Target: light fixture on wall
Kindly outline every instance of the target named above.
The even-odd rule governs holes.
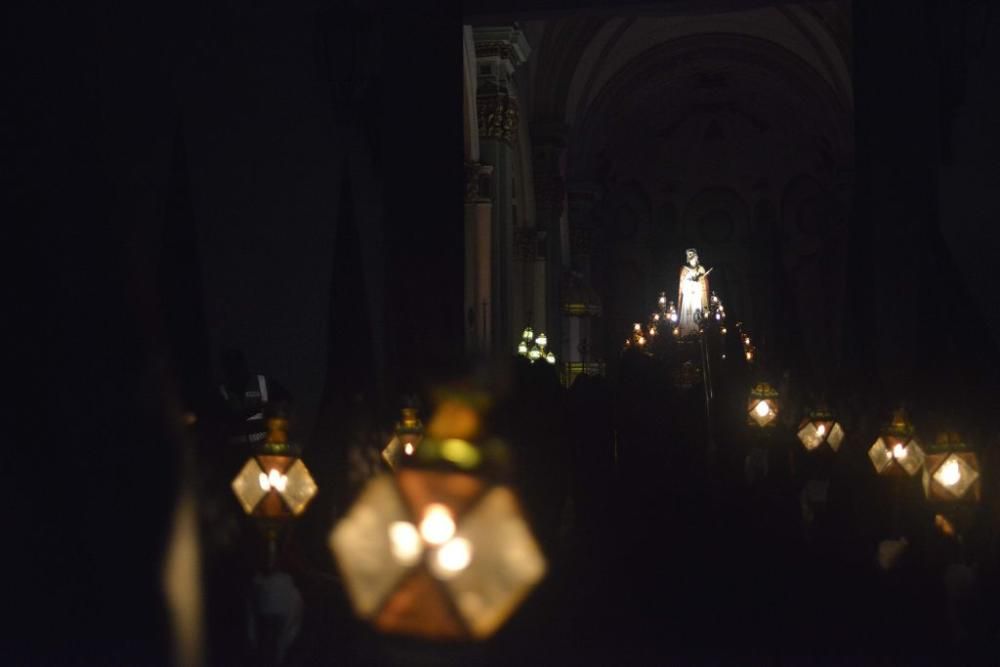
[[[538,361],[544,361],[551,365],[555,365],[557,359],[553,352],[547,349],[548,343],[547,336],[542,332],[535,336],[532,327],[527,327],[523,330],[522,335],[517,347],[517,352],[518,356],[527,358],[532,364]]]

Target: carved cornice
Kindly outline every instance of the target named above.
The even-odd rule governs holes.
[[[482,27],[473,29],[476,55],[477,59],[498,59],[506,62],[509,71],[525,62],[530,54],[531,49],[521,31],[512,26],[500,26],[498,27]]]
[[[477,97],[477,112],[480,138],[498,140],[513,146],[518,131],[519,113],[517,99],[502,93]]]

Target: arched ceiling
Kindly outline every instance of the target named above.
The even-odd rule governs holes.
[[[534,37],[535,59],[528,71],[531,118],[547,120],[562,120],[572,127],[609,83],[645,52],[671,41],[704,34],[734,34],[765,40],[793,54],[811,67],[831,88],[842,105],[849,109],[853,103],[849,62],[849,3],[831,1],[756,8],[723,14],[698,15],[566,18],[548,21],[529,21],[522,24],[527,35]]]
[[[820,171],[830,168],[851,150],[850,114],[831,86],[794,54],[769,40],[732,33],[692,35],[664,42],[640,54],[604,86],[574,125],[568,163],[575,177],[586,177],[601,169],[601,161],[612,160],[619,180],[633,178],[665,184],[678,181],[721,180],[751,188],[754,180],[764,176],[782,182],[797,170]]]

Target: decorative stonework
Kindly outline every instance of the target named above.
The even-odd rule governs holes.
[[[512,146],[517,136],[519,117],[518,100],[506,94],[497,94],[477,98],[477,112],[480,138],[498,140]]]
[[[492,175],[493,169],[492,165],[485,165],[478,162],[465,162],[465,201],[471,203],[489,201],[491,196],[490,179]]]
[[[498,58],[511,61],[520,60],[515,54],[512,44],[508,41],[490,41],[477,42],[475,45],[476,58]]]

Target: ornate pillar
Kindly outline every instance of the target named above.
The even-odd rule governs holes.
[[[530,50],[522,33],[515,26],[474,28],[474,34],[477,65],[477,110],[481,162],[493,166],[491,199],[490,298],[489,338],[494,353],[513,349],[511,306],[513,269],[513,185],[514,153],[519,121],[519,106],[512,78],[515,68],[526,60]]]

